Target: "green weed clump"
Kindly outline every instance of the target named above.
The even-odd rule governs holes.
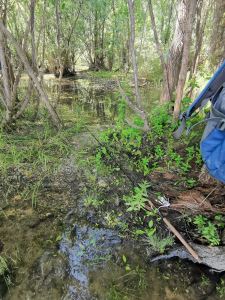
[[[152,248],[152,249],[158,253],[163,254],[167,248],[172,246],[174,243],[174,239],[171,235],[165,236],[167,237],[162,237],[156,234],[155,234],[151,236],[149,236],[146,240],[146,241]]]
[[[142,182],[144,183],[140,183],[139,186],[135,187],[134,190],[131,195],[125,196],[124,195],[123,199],[128,207],[127,211],[129,212],[136,211],[140,211],[140,210],[145,208],[145,204],[148,198],[147,188],[151,186],[146,182]]]
[[[132,222],[126,226],[125,231],[129,231],[135,238],[141,238],[157,252],[162,253],[174,242],[170,235],[163,235],[158,230],[158,225],[160,228],[161,218],[157,209],[150,212],[146,210],[146,204],[148,204],[149,175],[155,171],[176,173],[179,177],[179,181],[173,184],[185,184],[188,189],[195,186],[197,182],[194,171],[198,171],[202,163],[199,150],[196,142],[192,144],[192,138],[201,139],[194,132],[190,137],[178,142],[174,140],[173,133],[177,125],[173,122],[168,105],[154,108],[149,116],[150,131],[147,133],[141,130],[142,125],[142,120],[134,116],[133,122],[137,126],[134,128],[126,124],[125,117],[127,108],[125,102],[121,101],[119,108],[117,122],[115,126],[106,130],[101,133],[99,138],[100,142],[95,151],[95,157],[94,161],[95,167],[98,171],[104,170],[104,174],[108,170],[110,176],[129,178],[130,174],[136,181],[132,191],[126,193],[123,197],[123,207],[130,216]],[[98,208],[99,201],[95,199],[88,199],[87,203]]]
[[[224,217],[220,215],[216,215],[214,218],[214,220],[211,220],[205,216],[201,215],[198,215],[194,217],[193,222],[196,225],[198,233],[211,245],[213,246],[217,246],[220,245],[221,242],[219,234],[220,229],[223,229],[225,226],[225,221]]]
[[[198,171],[202,163],[198,144],[192,142],[192,138],[197,136],[195,132],[190,137],[180,141],[175,141],[173,137],[173,133],[176,127],[171,117],[168,106],[155,107],[149,116],[150,130],[147,134],[141,130],[141,121],[135,116],[134,121],[140,129],[128,126],[124,120],[125,116],[126,105],[122,101],[119,110],[119,114],[116,126],[101,133],[100,138],[101,145],[96,152],[96,166],[100,168],[105,164],[118,168],[118,165],[123,165],[126,160],[126,169],[136,174],[142,178],[147,178],[149,174],[156,170],[174,171],[181,176],[183,182],[188,187],[192,187],[197,183],[191,174],[196,168]],[[200,135],[196,138],[200,139]]]
[[[33,206],[36,206],[39,192],[41,190],[43,181],[49,176],[50,177],[55,173],[65,158],[72,154],[75,149],[71,145],[71,141],[74,135],[78,130],[77,126],[66,128],[60,131],[56,131],[48,122],[41,119],[41,121],[36,124],[29,121],[19,123],[17,131],[12,131],[8,133],[2,130],[0,132],[0,175],[5,183],[5,188],[7,184],[10,191],[11,184],[8,181],[9,176],[13,174],[19,173],[22,177],[28,179],[22,190],[18,187],[20,195],[24,199],[30,199]],[[9,195],[8,191],[5,195]]]
[[[225,281],[222,277],[216,287],[216,291],[220,299],[224,299],[225,293]]]
[[[9,271],[8,265],[6,259],[4,257],[0,256],[0,276],[4,276],[4,274],[8,271]]]
[[[7,286],[8,288],[11,283],[11,278],[9,274],[10,271],[7,260],[2,256],[0,254],[0,277],[2,277],[4,281],[6,286]]]

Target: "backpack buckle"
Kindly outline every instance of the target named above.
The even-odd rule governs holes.
[[[222,131],[225,131],[225,119],[223,119],[218,123],[217,128]]]

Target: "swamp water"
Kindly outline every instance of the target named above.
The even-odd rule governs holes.
[[[14,199],[15,204],[3,207],[0,223],[0,240],[6,245],[8,254],[18,258],[12,276],[12,283],[7,291],[4,286],[0,284],[0,299],[11,300],[56,300],[60,299],[67,300],[73,299],[78,300],[132,300],[136,299],[145,300],[203,300],[222,299],[216,291],[217,277],[212,275],[201,267],[187,262],[178,260],[162,261],[150,263],[143,246],[131,241],[124,240],[116,230],[98,226],[92,221],[91,212],[85,212],[78,190],[82,188],[82,178],[78,178],[76,170],[71,170],[71,166],[64,164],[61,179],[56,181],[53,187],[46,183],[46,191],[43,195],[43,201],[52,201],[52,210],[41,211],[41,217],[28,206],[23,204],[18,204],[20,199]],[[118,113],[116,84],[113,80],[82,78],[75,80],[63,80],[60,98],[58,98],[59,86],[57,80],[49,76],[46,85],[52,101],[58,101],[60,110],[71,119],[71,115],[91,128],[96,131],[106,126],[113,124]],[[151,107],[156,96],[147,85],[142,91],[146,107]],[[83,134],[74,145],[80,148],[93,144],[93,139]],[[65,213],[60,217],[56,216],[54,209],[60,210]],[[56,193],[55,188],[62,191]]]

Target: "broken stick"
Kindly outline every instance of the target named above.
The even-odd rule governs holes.
[[[167,218],[163,217],[163,221],[171,232],[176,236],[183,245],[194,258],[199,262],[200,262],[200,259],[198,255],[194,249],[186,242],[182,236],[177,230],[170,222]]]
[[[167,227],[179,240],[187,250],[193,257],[193,258],[199,262],[200,262],[200,259],[198,255],[194,249],[188,244],[182,236],[177,230],[170,222],[166,217],[163,217],[162,219],[164,223],[165,223]],[[150,211],[152,210],[150,209],[155,207],[151,201],[149,201],[149,203],[150,207],[146,205],[145,208]]]

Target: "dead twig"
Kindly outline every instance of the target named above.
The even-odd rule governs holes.
[[[205,197],[199,205],[199,207],[202,206],[202,205],[207,199],[217,188],[217,186],[211,190],[209,194]]]
[[[175,235],[187,250],[192,256],[193,258],[199,262],[200,262],[200,259],[198,255],[194,249],[188,244],[182,236],[177,230],[166,217],[163,217],[162,219],[165,224],[170,231]],[[145,206],[146,209],[150,211],[152,210],[151,207],[153,208],[153,207],[155,208],[154,204],[149,200],[148,202],[149,206]]]

